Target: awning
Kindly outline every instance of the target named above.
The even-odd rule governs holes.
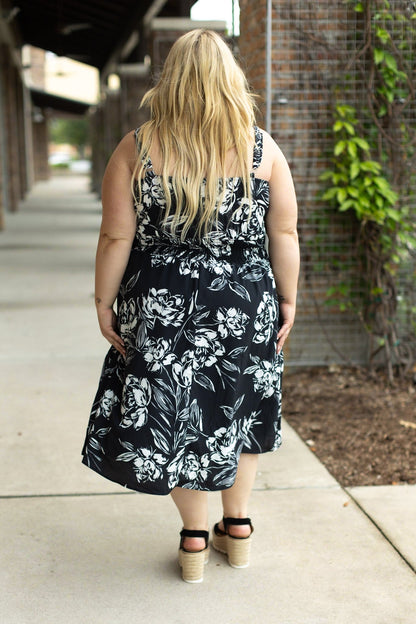
[[[85,102],[74,100],[53,94],[40,90],[34,88],[30,88],[32,103],[36,106],[43,109],[49,108],[57,111],[69,113],[77,115],[82,115],[86,113],[91,104]]]

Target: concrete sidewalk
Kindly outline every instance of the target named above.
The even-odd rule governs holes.
[[[0,234],[0,397],[1,429],[0,518],[1,552],[0,624],[127,624],[138,622],[165,624],[211,623],[224,624],[414,624],[416,620],[416,486],[373,487],[342,489],[290,427],[285,423],[283,447],[276,453],[262,456],[251,507],[255,529],[251,568],[234,571],[220,554],[212,551],[203,584],[191,585],[181,582],[176,557],[180,522],[170,498],[131,493],[82,466],[80,454],[90,408],[107,345],[98,330],[93,303],[93,263],[100,218],[100,205],[88,191],[88,180],[83,177],[61,177],[37,185],[18,213],[7,216],[7,230]],[[220,517],[220,495],[211,494],[211,524]]]

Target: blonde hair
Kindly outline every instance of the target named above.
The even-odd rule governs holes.
[[[141,203],[141,181],[155,131],[159,140],[162,163],[161,179],[166,202],[166,208],[162,224],[174,235],[179,235],[183,241],[192,226],[194,238],[205,236],[212,228],[222,202],[225,189],[226,155],[228,150],[234,147],[236,155],[233,165],[241,173],[246,197],[251,198],[250,176],[251,164],[248,160],[249,149],[253,142],[254,110],[253,97],[250,93],[245,77],[224,40],[216,32],[197,28],[180,37],[173,45],[165,62],[162,73],[156,85],[144,95],[141,104],[150,106],[150,120],[142,125],[138,132],[139,155],[133,174],[132,184],[138,187],[138,203]],[[174,208],[168,182],[171,182],[176,203]],[[167,175],[171,167],[172,176]]]

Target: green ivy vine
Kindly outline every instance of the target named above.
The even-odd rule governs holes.
[[[348,103],[348,94],[337,84],[335,88],[332,131],[334,139],[329,168],[320,176],[326,187],[320,197],[338,212],[352,212],[359,223],[360,253],[363,292],[359,298],[353,296],[353,285],[344,280],[327,290],[327,303],[342,310],[355,308],[371,338],[371,362],[379,353],[384,353],[384,360],[390,382],[396,373],[405,374],[414,363],[416,355],[409,346],[413,339],[403,342],[398,329],[398,276],[403,265],[416,250],[416,240],[408,200],[415,196],[416,138],[415,118],[410,105],[415,102],[415,74],[413,51],[416,44],[416,13],[411,2],[407,13],[394,7],[388,0],[347,1],[357,14],[364,35],[362,44],[345,69],[344,83],[353,65],[357,76],[365,83],[365,98],[359,108]],[[398,25],[402,35],[399,41],[394,37]]]

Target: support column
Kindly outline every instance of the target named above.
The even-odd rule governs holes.
[[[11,211],[16,211],[18,207],[18,203],[20,199],[20,170],[18,138],[17,102],[16,91],[17,72],[7,53],[4,58],[5,96],[5,117],[6,139],[8,163],[8,196],[9,200],[8,209]]]

